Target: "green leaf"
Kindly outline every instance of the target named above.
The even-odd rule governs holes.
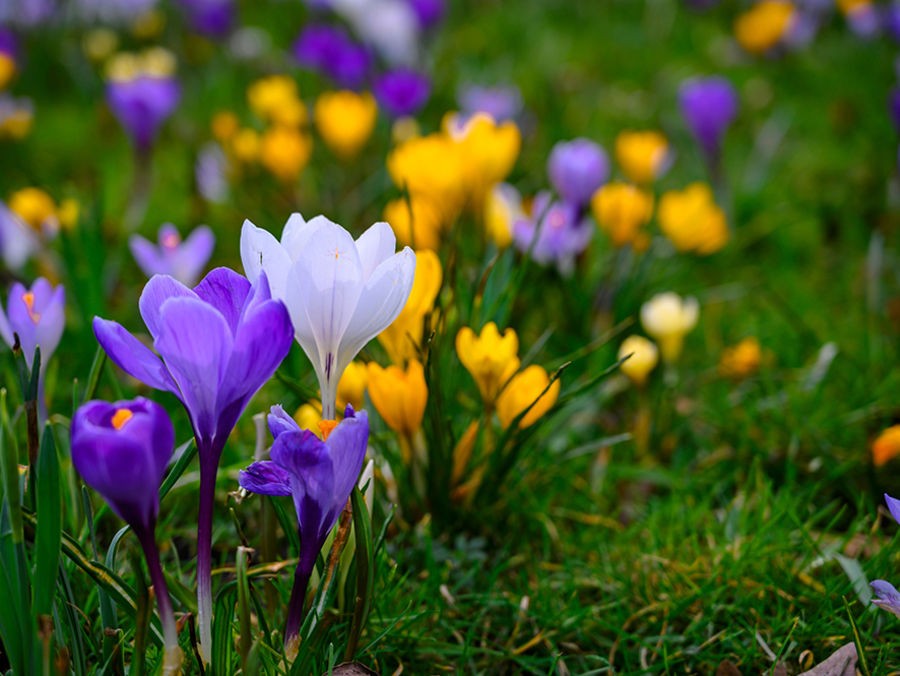
[[[12,433],[6,403],[7,391],[3,388],[0,392],[0,445],[0,476],[2,476],[2,498],[0,505],[5,500],[11,530],[12,542],[17,544],[23,542],[23,529],[21,499],[19,488],[18,451],[15,437]]]
[[[175,455],[178,459],[175,464],[166,476],[160,488],[159,495],[161,500],[167,495],[177,481],[183,474],[187,467],[193,459],[197,452],[197,448],[193,438],[191,438],[175,450]]]
[[[83,395],[77,403],[79,405],[94,398],[99,381],[100,376],[107,357],[104,349],[98,345],[90,370]]]
[[[243,672],[247,673],[247,659],[252,643],[250,595],[249,582],[247,572],[247,567],[250,554],[253,550],[239,545],[237,549],[235,572],[237,588],[237,609],[239,624],[239,649]]]
[[[210,674],[230,674],[234,673],[232,658],[233,633],[232,628],[235,606],[236,592],[233,585],[222,589],[215,601],[213,631],[213,651],[211,657],[212,662]]]
[[[59,566],[62,529],[62,514],[59,475],[59,463],[54,440],[50,427],[45,425],[42,437],[37,467],[36,488],[37,520],[35,540],[35,562],[33,578],[33,610],[35,618],[51,613]]]
[[[352,660],[357,649],[359,638],[364,627],[371,607],[374,588],[374,545],[371,518],[363,495],[359,488],[355,487],[351,495],[356,548],[356,557],[357,584],[353,615],[350,627],[348,641],[344,656],[345,661]]]

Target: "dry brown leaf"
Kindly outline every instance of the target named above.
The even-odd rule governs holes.
[[[811,669],[799,675],[801,676],[855,676],[858,657],[855,644],[851,642],[841,647],[825,660]]]

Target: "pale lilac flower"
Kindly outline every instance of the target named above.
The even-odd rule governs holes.
[[[394,321],[409,296],[415,269],[415,253],[408,247],[395,254],[395,237],[389,225],[382,222],[374,224],[355,241],[347,230],[320,215],[307,222],[296,212],[286,221],[280,242],[268,232],[245,220],[241,235],[241,257],[246,275],[253,281],[264,272],[270,283],[273,297],[284,300],[290,314],[296,338],[312,363],[317,375],[322,396],[323,416],[327,419],[335,418],[335,400],[337,384],[345,368],[367,343]]]
[[[470,117],[478,113],[484,113],[489,115],[498,123],[514,119],[522,112],[522,99],[520,91],[514,85],[487,87],[476,85],[470,85],[465,87],[459,92],[458,99],[460,106],[460,111],[465,117]]]
[[[549,156],[547,169],[550,180],[559,196],[565,201],[578,206],[585,206],[590,202],[592,195],[608,180],[610,168],[608,157],[600,145],[586,138],[577,138],[571,141],[556,143]]]
[[[883,580],[875,580],[870,584],[878,598],[872,601],[873,604],[886,610],[900,617],[900,594],[894,586],[888,582]],[[896,499],[885,493],[884,497],[889,510],[894,520],[900,523],[900,500]]]
[[[157,245],[138,235],[132,235],[129,241],[129,246],[137,264],[148,277],[158,274],[169,275],[186,286],[194,285],[211,257],[215,241],[212,231],[206,226],[200,226],[194,229],[183,242],[174,224],[166,223],[159,228]]]
[[[0,200],[0,257],[6,267],[10,270],[17,272],[21,270],[28,260],[32,256],[40,249],[40,241],[35,232],[16,214]]]
[[[194,175],[198,191],[205,200],[215,203],[222,203],[227,199],[229,192],[229,186],[227,176],[227,158],[220,145],[215,142],[209,142],[201,148],[196,160]]]
[[[533,200],[531,216],[518,219],[513,226],[513,241],[518,250],[530,255],[533,260],[542,265],[555,264],[562,275],[569,275],[573,271],[576,257],[585,250],[592,237],[594,229],[584,216],[581,209],[573,204],[562,202],[553,202],[549,192],[541,192]]]

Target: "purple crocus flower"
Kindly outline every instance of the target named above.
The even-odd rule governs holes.
[[[601,146],[586,138],[577,138],[571,141],[557,143],[550,153],[547,169],[550,180],[559,196],[564,200],[578,206],[583,206],[589,203],[594,193],[605,183],[609,176],[609,159]]]
[[[853,34],[864,40],[870,40],[876,37],[880,34],[882,27],[882,17],[880,11],[880,7],[871,2],[865,2],[852,7],[845,15],[848,26]]]
[[[421,28],[426,29],[434,27],[443,19],[446,9],[444,0],[408,0],[411,7]]]
[[[552,202],[549,192],[541,192],[535,198],[532,205],[531,217],[517,220],[513,225],[513,240],[516,247],[524,253],[529,253],[535,262],[544,265],[555,263],[561,274],[567,275],[572,272],[576,256],[585,250],[593,234],[593,229],[582,215],[583,210],[575,205],[564,202]]]
[[[488,114],[498,123],[516,118],[522,110],[522,98],[519,89],[512,85],[507,86],[487,87],[475,85],[469,85],[461,90],[458,96],[460,111],[464,116],[469,117],[480,112]]]
[[[194,31],[212,38],[222,38],[228,35],[234,26],[236,17],[236,6],[234,0],[179,0]]]
[[[870,584],[878,598],[873,600],[872,603],[900,617],[900,593],[893,585],[886,581],[882,580],[875,580]],[[884,494],[885,500],[892,517],[900,524],[900,500],[894,498],[887,494]]]
[[[50,358],[59,344],[65,325],[65,288],[60,285],[54,288],[45,278],[38,278],[29,290],[20,283],[14,283],[11,288],[5,313],[0,306],[0,337],[12,348],[15,343],[15,336],[18,336],[20,346],[28,368],[32,370],[37,346],[41,351],[41,360],[38,378],[38,403],[40,420],[46,420],[47,412],[44,394],[44,375]]]
[[[322,24],[311,24],[306,26],[293,45],[293,53],[300,65],[328,76],[339,86],[349,88],[359,88],[365,81],[372,63],[372,57],[366,48],[353,41],[342,29]]]
[[[71,425],[71,452],[73,464],[86,483],[103,496],[114,512],[132,527],[143,549],[153,585],[164,632],[167,664],[180,662],[175,620],[154,537],[154,533],[159,509],[159,488],[174,449],[174,428],[166,411],[153,401],[140,397],[134,400],[111,403],[96,400],[85,403],[74,414]]]
[[[183,241],[174,225],[166,223],[159,229],[157,246],[139,235],[133,235],[129,240],[129,247],[139,267],[149,277],[158,274],[170,275],[179,282],[188,286],[195,284],[212,253],[216,238],[207,226],[199,226]]]
[[[14,33],[10,30],[8,28],[0,27],[0,54],[4,55],[15,61],[18,54],[18,42]]]
[[[149,151],[162,123],[173,113],[180,99],[180,87],[174,77],[142,74],[130,79],[112,79],[108,81],[106,89],[106,98],[111,110],[128,135],[139,152],[145,154]]]
[[[145,286],[139,302],[140,312],[152,337],[158,356],[116,322],[94,317],[94,334],[114,363],[132,376],[154,388],[170,392],[181,400],[190,417],[200,458],[200,480],[197,575],[201,644],[204,656],[209,659],[211,644],[211,534],[216,472],[223,447],[230,433],[250,399],[271,376],[289,351],[294,333],[287,310],[281,302],[272,299],[265,275],[261,275],[253,285],[245,278],[226,267],[212,270],[192,291],[168,275],[155,275]]]
[[[8,208],[4,202],[0,201],[0,259],[10,270],[19,271],[31,256],[40,249],[40,241],[37,235],[18,215]]]
[[[427,76],[410,69],[401,68],[386,73],[376,79],[373,88],[376,97],[380,105],[393,117],[397,118],[410,116],[416,114],[426,103],[430,94],[430,82]]]
[[[307,587],[319,553],[355,486],[360,473],[367,446],[369,427],[366,411],[355,412],[348,404],[343,419],[323,441],[309,430],[303,430],[278,406],[273,407],[268,418],[270,430],[275,440],[271,450],[271,460],[255,462],[239,474],[239,483],[245,490],[262,495],[292,496],[297,515],[300,540],[300,554],[286,620],[285,643],[290,652],[298,639]]]
[[[695,78],[682,83],[679,92],[679,102],[682,115],[695,139],[698,143],[710,167],[717,171],[722,137],[736,116],[738,108],[738,96],[733,86],[726,78],[718,76],[703,78]]]

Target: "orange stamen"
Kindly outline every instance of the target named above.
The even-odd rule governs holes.
[[[320,431],[322,435],[322,440],[327,440],[330,434],[335,428],[339,423],[335,420],[322,420],[317,423]]]
[[[176,248],[180,243],[180,236],[175,233],[168,233],[163,239],[163,245],[165,248],[172,249]]]
[[[111,423],[114,429],[119,430],[133,417],[133,413],[131,410],[122,408],[116,410],[111,419]]]
[[[34,294],[30,291],[23,293],[22,298],[23,302],[25,303],[28,314],[31,319],[35,324],[39,323],[41,315],[34,311],[34,305],[35,299]]]

